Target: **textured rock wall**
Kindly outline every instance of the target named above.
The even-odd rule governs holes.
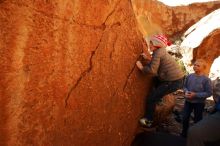
[[[220,41],[219,43],[220,37],[220,29],[217,29],[210,34],[210,35],[205,38],[199,47],[193,49],[193,60],[191,61],[195,61],[197,59],[204,59],[206,61],[207,65],[206,73],[208,74],[210,70],[212,64],[214,60],[220,56]]]
[[[136,61],[143,48],[141,37],[137,29],[135,19],[130,2],[127,0],[89,0],[77,1],[65,0],[61,1],[55,0],[41,0],[37,1],[27,0],[0,0],[0,7],[0,98],[0,145],[19,146],[59,146],[63,145],[68,146],[111,146],[116,145],[128,146],[134,136],[137,125],[137,121],[140,117],[143,109],[143,98],[148,91],[151,80],[149,76],[143,77],[138,71],[135,66]]]
[[[133,7],[137,18],[138,20],[140,29],[144,35],[150,35],[155,33],[162,32],[168,35],[169,36],[176,38],[180,37],[184,31],[186,31],[189,27],[208,14],[214,10],[219,8],[220,7],[220,3],[219,1],[213,2],[201,3],[197,3],[191,4],[187,6],[179,6],[173,7],[167,6],[160,2],[153,0],[132,0]]]

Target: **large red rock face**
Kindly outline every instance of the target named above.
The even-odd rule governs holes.
[[[139,23],[139,27],[143,34],[145,35],[149,35],[157,33],[164,33],[171,37],[175,40],[175,38],[179,38],[182,34],[185,31],[203,17],[205,16],[214,10],[219,8],[220,6],[220,1],[212,2],[200,3],[196,3],[185,6],[181,6],[171,7],[164,4],[160,2],[153,0],[132,0],[133,8]]]
[[[17,1],[13,0],[2,0],[0,4],[0,86],[0,145],[19,146],[33,145],[40,146],[58,146],[62,145],[69,146],[105,146],[122,145],[126,146],[130,144],[135,132],[143,107],[143,98],[148,91],[150,83],[150,76],[144,78],[135,67],[135,63],[143,49],[141,36],[138,32],[135,19],[130,2],[127,0],[104,1],[92,0],[76,1],[66,0],[62,1],[54,0],[42,0],[38,1],[24,0]]]

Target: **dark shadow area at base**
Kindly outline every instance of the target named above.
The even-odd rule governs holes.
[[[144,132],[137,134],[131,145],[132,146],[186,146],[186,139],[182,138],[182,137],[170,134],[157,132],[153,133],[148,132]]]
[[[206,142],[206,146],[220,146],[220,140],[216,140],[218,141],[210,142]]]

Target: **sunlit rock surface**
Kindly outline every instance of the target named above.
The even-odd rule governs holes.
[[[203,17],[205,16],[214,10],[219,8],[220,7],[220,3],[219,1],[203,3],[194,3],[187,6],[181,6],[171,7],[166,5],[161,2],[153,0],[132,0],[133,8],[139,23],[139,27],[143,34],[145,35],[149,35],[160,32],[164,33],[171,37],[172,37],[173,41],[175,38],[179,38],[187,29],[198,21]]]
[[[187,5],[195,3],[201,3],[206,2],[217,1],[219,0],[177,0],[179,1],[173,0],[157,0],[161,2],[162,2],[167,5],[172,6],[180,6]]]
[[[151,78],[140,73],[137,69],[135,63],[143,49],[142,38],[136,26],[136,22],[132,7],[128,0],[118,1],[120,0],[108,1],[96,0],[92,1],[88,0],[78,1],[65,0],[61,1],[55,0],[41,0],[37,1],[25,0],[0,0],[0,7],[0,98],[0,146],[7,146],[115,146],[128,146],[131,142],[136,133],[135,133],[138,123],[138,119],[142,116],[144,96],[148,93],[151,85]]]
[[[220,55],[220,48],[219,50],[220,45],[219,41],[220,37],[220,9],[218,9],[201,19],[201,20],[191,27],[185,32],[183,41],[181,44],[182,51],[183,57],[183,61],[189,71],[193,70],[190,66],[193,60],[197,59],[198,58],[202,58],[206,60],[208,64],[207,73],[210,68],[212,63],[213,63],[214,59]]]

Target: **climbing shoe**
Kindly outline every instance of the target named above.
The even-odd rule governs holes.
[[[139,121],[141,125],[142,126],[146,128],[152,128],[153,126],[153,121],[149,120],[145,118],[141,118]]]

